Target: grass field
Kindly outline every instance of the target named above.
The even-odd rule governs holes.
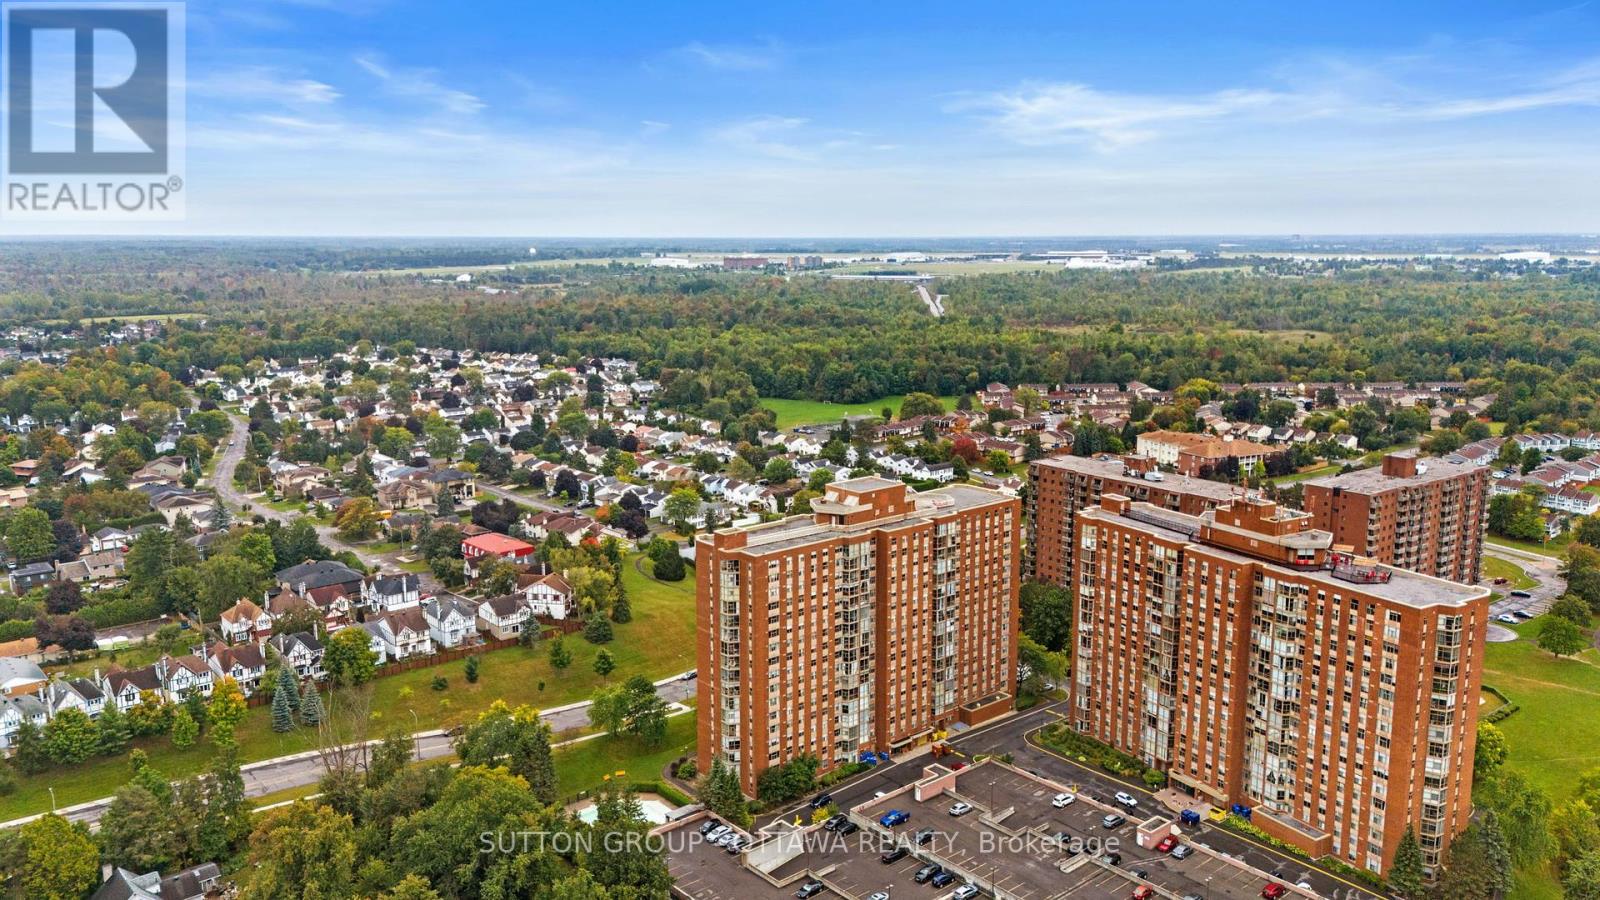
[[[1521,637],[1515,642],[1486,644],[1484,681],[1505,693],[1520,709],[1497,725],[1505,734],[1510,750],[1507,765],[1523,774],[1558,804],[1567,798],[1577,775],[1600,765],[1600,651],[1589,648],[1574,658],[1556,659],[1533,644],[1541,625],[1537,620],[1512,627]],[[1556,874],[1550,866],[1523,867],[1516,871],[1513,897],[1555,900],[1563,895]]]
[[[1337,474],[1341,468],[1341,464],[1334,463],[1315,467],[1288,475],[1278,477],[1273,479],[1274,483],[1285,484],[1308,480],[1326,475]]]
[[[1488,534],[1484,537],[1489,543],[1520,550],[1558,558],[1562,557],[1565,549],[1572,539],[1570,531],[1543,543],[1516,540],[1505,538],[1492,534]]]
[[[1526,590],[1537,586],[1538,582],[1526,573],[1524,569],[1512,562],[1494,556],[1484,555],[1482,563],[1482,573],[1485,578],[1508,578],[1508,584],[1500,586],[1509,590],[1519,589]]]
[[[859,274],[881,272],[949,276],[995,274],[1025,272],[1065,271],[1061,264],[1051,264],[1041,261],[1013,260],[1000,261],[912,263],[865,262],[847,265],[828,270],[828,274]]]
[[[841,404],[819,401],[776,399],[763,399],[760,404],[777,412],[777,428],[787,429],[802,425],[838,423],[844,416],[857,415],[878,415],[885,406],[890,407],[897,415],[904,397],[887,397],[865,403]],[[948,396],[939,398],[947,411],[953,410],[957,398]]]
[[[599,648],[575,635],[564,640],[573,662],[559,673],[549,665],[547,646],[509,648],[482,655],[478,683],[468,684],[464,675],[465,659],[418,669],[374,681],[372,730],[379,735],[393,726],[410,730],[446,727],[469,720],[496,700],[547,708],[587,699],[602,682],[592,669]],[[632,610],[632,622],[615,626],[616,639],[606,646],[617,663],[611,682],[641,673],[656,679],[694,667],[694,582],[661,583],[638,572],[630,559],[624,562],[624,580]],[[0,822],[50,809],[49,787],[54,787],[57,806],[68,806],[113,794],[128,777],[126,757],[110,757],[19,779],[18,790],[0,798]],[[314,730],[303,728],[281,734],[271,730],[270,706],[253,707],[237,731],[242,763],[312,750],[316,739]],[[153,764],[172,779],[204,770],[214,750],[206,740],[180,751],[164,736],[135,743],[146,749]],[[446,678],[448,686],[443,692],[430,689],[435,675]]]
[[[615,777],[618,772],[624,772],[625,781],[658,781],[667,764],[682,755],[692,753],[696,742],[696,714],[691,713],[669,717],[666,738],[659,749],[646,749],[634,739],[606,736],[556,751],[555,761],[561,794],[567,796],[601,787],[607,775]]]

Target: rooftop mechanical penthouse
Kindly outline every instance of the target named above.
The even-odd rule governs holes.
[[[958,721],[975,725],[1012,708],[1017,646],[1020,501],[966,484],[913,494],[900,482],[871,476],[832,484],[811,503],[811,514],[746,528],[726,529],[697,538],[699,763],[704,772],[718,753],[738,771],[745,791],[753,796],[760,771],[810,753],[825,770],[856,759],[865,751],[898,751]]]
[[[1427,865],[1436,867],[1449,840],[1467,826],[1489,591],[1391,567],[1333,545],[1330,533],[1311,528],[1310,516],[1252,497],[1191,516],[1108,493],[1097,507],[1079,511],[1074,565],[1077,606],[1073,726],[1166,772],[1174,785],[1226,809],[1237,803],[1251,808],[1255,825],[1316,855],[1332,854],[1361,869],[1386,870],[1408,825],[1415,828]]]

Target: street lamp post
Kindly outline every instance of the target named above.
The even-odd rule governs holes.
[[[47,786],[51,800],[52,813],[56,812],[57,806],[53,786]]]
[[[420,743],[420,723],[417,715],[414,709],[407,709],[413,717],[414,723],[413,741],[415,748],[416,758],[420,761],[422,758]]]

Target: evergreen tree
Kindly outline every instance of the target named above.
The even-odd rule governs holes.
[[[1408,826],[1397,848],[1389,873],[1389,881],[1395,892],[1406,898],[1421,898],[1425,889],[1425,878],[1420,848],[1413,828]]]
[[[604,679],[615,669],[615,659],[608,650],[600,649],[597,654],[594,663],[594,671]]]
[[[563,670],[571,664],[572,660],[571,652],[564,647],[563,637],[558,636],[550,643],[549,660],[552,667],[557,670]]]
[[[252,829],[252,808],[247,800],[236,748],[230,744],[219,749],[208,772],[206,813],[201,832],[202,838],[199,859],[219,859],[228,857],[234,851],[243,846]]]
[[[583,630],[583,635],[585,639],[594,644],[603,644],[611,641],[614,637],[614,632],[610,621],[600,612],[596,611],[586,620]]]
[[[304,724],[314,726],[320,724],[324,717],[324,709],[319,695],[313,682],[308,681],[301,696],[299,710],[301,720]]]
[[[126,716],[114,701],[107,703],[100,717],[96,720],[98,736],[98,754],[108,756],[119,755],[127,750],[131,737],[131,727]]]
[[[480,661],[478,656],[473,656],[468,658],[465,664],[463,673],[465,678],[468,683],[477,683],[479,676],[479,669]]]
[[[291,712],[298,712],[300,703],[297,680],[292,666],[285,664],[280,666],[274,690],[274,704],[279,694],[285,696]]]
[[[232,522],[231,513],[219,497],[212,507],[211,524],[214,531],[227,531]]]
[[[272,727],[275,732],[284,733],[293,729],[294,725],[293,717],[294,713],[288,700],[289,692],[280,689],[274,691],[272,703]]]
[[[436,515],[441,518],[454,517],[455,513],[454,497],[452,491],[447,488],[441,488],[437,498],[436,507]]]
[[[559,797],[559,783],[553,760],[549,727],[540,723],[529,738],[525,762],[520,773],[528,782],[530,791],[542,804],[553,804]]]
[[[721,755],[713,757],[712,766],[705,776],[700,789],[700,799],[709,810],[736,824],[743,826],[749,822],[748,805],[741,790],[736,773],[726,765]]]
[[[612,621],[621,624],[631,622],[631,606],[626,594],[619,592],[611,605],[610,614]]]
[[[46,749],[42,730],[32,721],[24,718],[13,739],[14,749],[14,762],[18,769],[25,774],[37,774],[50,766],[50,759]]]

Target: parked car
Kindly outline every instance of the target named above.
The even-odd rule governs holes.
[[[884,864],[891,864],[905,858],[910,852],[908,848],[901,846],[884,853],[880,856],[880,861]]]
[[[1052,839],[1054,845],[1069,857],[1075,856],[1081,851],[1081,843],[1066,832],[1062,831],[1056,833]]]
[[[1514,616],[1508,613],[1501,613],[1494,617],[1496,621],[1508,624],[1518,624],[1519,620]]]
[[[1189,845],[1179,844],[1171,849],[1170,854],[1173,859],[1180,860],[1187,858],[1193,851]]]
[[[1534,617],[1534,614],[1524,609],[1517,609],[1512,611],[1512,615],[1516,617],[1520,620],[1528,620]]]
[[[978,895],[979,891],[976,886],[969,884],[965,884],[955,889],[950,896],[952,900],[970,900]]]
[[[1106,853],[1101,857],[1108,865],[1115,866],[1119,866],[1123,858],[1119,852],[1111,851]]]
[[[888,892],[884,891],[877,891],[867,896],[866,900],[890,900],[890,896]]]
[[[1101,823],[1103,828],[1108,829],[1113,829],[1118,827],[1124,823],[1126,819],[1123,815],[1112,813],[1104,816]]]
[[[699,834],[704,837],[710,832],[718,827],[724,825],[720,821],[714,818],[709,818],[702,823],[699,829]]]
[[[1522,590],[1513,590],[1509,592],[1509,596],[1519,598],[1531,598],[1531,593],[1526,590]]]
[[[825,887],[821,881],[813,879],[806,882],[797,890],[794,896],[800,900],[807,900],[821,892]]]
[[[836,833],[842,836],[846,836],[854,834],[860,830],[860,826],[853,821],[847,821],[838,828]]]
[[[708,841],[714,843],[727,834],[732,833],[732,829],[725,825],[719,825],[713,829],[705,836]]]
[[[688,681],[696,679],[698,675],[697,670],[689,670],[679,677],[681,681]]]
[[[848,816],[843,813],[838,813],[826,820],[824,824],[824,830],[831,832],[835,832],[848,821]]]
[[[942,888],[947,886],[955,881],[955,877],[952,873],[942,870],[930,879],[929,883],[935,888]]]
[[[879,818],[880,825],[887,828],[896,826],[905,823],[909,821],[909,814],[901,810],[895,809],[887,812]]]
[[[736,855],[749,845],[750,840],[740,835],[726,845],[726,852],[731,855]]]
[[[942,867],[936,864],[928,864],[919,869],[913,876],[913,881],[918,884],[926,883],[942,871]]]
[[[1057,793],[1052,800],[1052,806],[1055,808],[1064,808],[1074,803],[1076,799],[1074,795],[1070,793]]]
[[[915,843],[919,846],[925,845],[932,841],[936,833],[933,828],[923,828],[916,832],[914,836]]]
[[[739,839],[740,835],[735,831],[730,831],[715,841],[717,846],[726,848]]]
[[[1164,837],[1155,845],[1154,850],[1158,853],[1169,853],[1178,843],[1177,836],[1169,835]]]
[[[965,802],[955,802],[949,809],[949,815],[956,817],[960,817],[972,811],[973,807],[969,804]]]
[[[1125,806],[1129,808],[1135,808],[1138,804],[1138,800],[1130,794],[1120,791],[1115,794],[1115,799],[1118,804]]]
[[[1273,882],[1266,885],[1261,891],[1260,896],[1266,900],[1278,900],[1288,894],[1288,888],[1280,883]]]
[[[1150,885],[1140,885],[1134,889],[1131,896],[1133,900],[1149,900],[1155,896],[1155,891]]]
[[[830,793],[826,792],[822,792],[811,799],[810,804],[811,809],[820,809],[832,803],[834,799]]]

